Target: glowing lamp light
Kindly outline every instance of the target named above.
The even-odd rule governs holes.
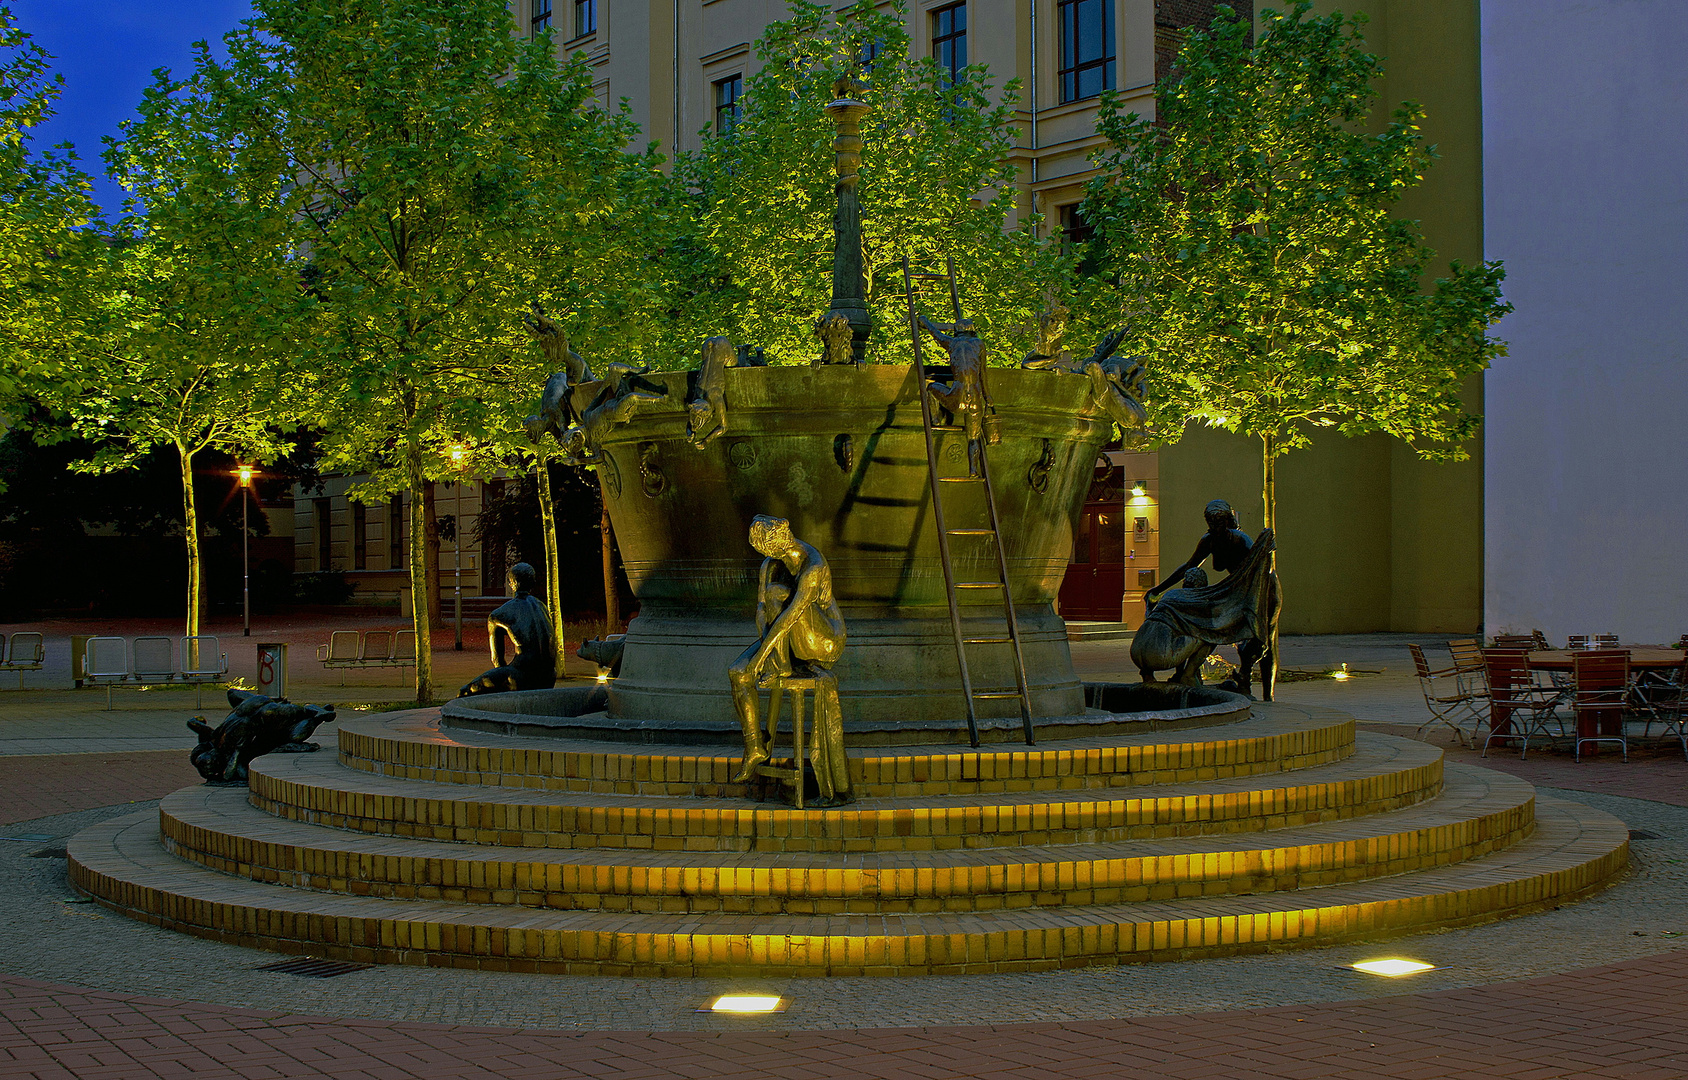
[[[1342,663],[1339,670],[1331,671],[1330,677],[1337,680],[1346,680],[1351,677],[1346,663]]]
[[[600,684],[606,684],[609,680],[609,674],[605,671],[600,671],[596,676],[596,681]]]
[[[254,471],[252,467],[248,465],[243,465],[239,467],[237,474],[241,485],[249,485],[254,475]]]
[[[1436,965],[1419,961],[1401,958],[1387,958],[1348,965],[1355,970],[1386,977],[1394,978],[1435,969]]]
[[[1146,496],[1146,490],[1140,482],[1134,483],[1130,490],[1131,494],[1134,498],[1142,498]]]
[[[778,1011],[783,1003],[779,996],[742,994],[740,995],[722,995],[713,1000],[707,1009],[712,1012],[720,1012],[738,1014],[763,1014]]]
[[[452,448],[450,455],[454,464],[460,464],[464,456],[465,452],[464,448],[458,446]]]

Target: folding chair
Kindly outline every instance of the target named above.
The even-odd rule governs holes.
[[[1677,670],[1674,684],[1667,684],[1672,692],[1660,696],[1655,703],[1657,710],[1656,715],[1648,720],[1648,730],[1655,719],[1662,723],[1667,736],[1674,733],[1683,748],[1686,760],[1688,757],[1688,656],[1684,657],[1683,665]]]
[[[1409,644],[1421,690],[1432,717],[1414,732],[1418,738],[1426,728],[1439,721],[1452,729],[1461,745],[1474,745],[1477,731],[1485,719],[1482,703],[1487,696],[1486,689],[1479,693],[1470,674],[1459,670],[1458,666],[1439,670],[1431,669],[1419,644]],[[1468,719],[1472,725],[1469,737],[1462,723]]]
[[[1580,748],[1586,743],[1618,742],[1623,751],[1623,760],[1627,763],[1627,742],[1624,731],[1624,710],[1629,694],[1629,654],[1627,650],[1591,650],[1573,657],[1574,694],[1573,709],[1576,717],[1577,733],[1574,760],[1580,762]]]
[[[1521,760],[1526,757],[1530,738],[1539,733],[1550,739],[1554,736],[1546,727],[1550,718],[1559,724],[1559,736],[1564,736],[1563,723],[1558,720],[1554,710],[1560,699],[1557,691],[1537,684],[1527,664],[1527,653],[1522,650],[1484,650],[1485,667],[1489,686],[1490,732],[1485,740],[1481,756],[1485,757],[1490,743],[1496,739],[1518,738],[1522,739]],[[1522,734],[1513,728],[1521,717],[1525,720],[1525,728]],[[1503,719],[1508,723],[1508,731],[1496,731]]]

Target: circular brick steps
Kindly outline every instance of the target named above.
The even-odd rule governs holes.
[[[986,847],[924,852],[867,852],[845,856],[808,852],[748,853],[495,847],[402,838],[372,838],[268,815],[248,803],[242,791],[207,787],[185,789],[165,799],[159,814],[166,848],[179,857],[252,880],[337,893],[588,910],[794,912],[967,910],[1123,902],[1297,889],[1414,871],[1480,856],[1519,841],[1533,829],[1533,789],[1521,780],[1485,770],[1453,767],[1440,798],[1410,809],[1290,829],[1159,839],[1026,847]]]
[[[799,811],[726,782],[738,762],[695,748],[550,741],[441,730],[423,713],[348,721],[337,754],[275,755],[254,762],[250,791],[194,786],[168,797],[157,813],[116,820],[80,833],[69,846],[72,881],[107,906],[166,927],[261,947],[370,961],[589,974],[902,974],[1040,969],[1259,950],[1481,921],[1564,901],[1600,887],[1627,862],[1627,830],[1615,819],[1572,803],[1540,805],[1526,782],[1475,768],[1444,767],[1439,750],[1410,740],[1361,734],[1345,713],[1274,706],[1267,715],[1215,728],[1048,742],[1035,748],[886,747],[850,751],[861,798],[847,807]]]

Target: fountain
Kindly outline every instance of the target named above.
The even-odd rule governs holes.
[[[264,948],[360,961],[592,975],[895,975],[1019,971],[1252,952],[1464,925],[1553,906],[1601,888],[1627,863],[1627,828],[1578,804],[1538,799],[1524,780],[1445,762],[1439,749],[1411,739],[1357,732],[1354,718],[1331,708],[1271,706],[1201,685],[1082,685],[1053,605],[1091,469],[1114,421],[1132,415],[1109,395],[1137,383],[1100,348],[1090,362],[1056,369],[989,369],[988,478],[933,499],[943,477],[969,475],[968,422],[929,427],[919,371],[859,364],[867,335],[854,178],[863,105],[843,96],[827,110],[839,127],[834,300],[820,327],[829,363],[806,368],[735,365],[731,342],[710,339],[699,372],[558,374],[531,430],[551,429],[596,470],[641,610],[627,634],[620,675],[611,685],[479,694],[444,707],[341,722],[336,753],[259,756],[248,764],[249,788],[187,787],[150,811],[94,825],[69,843],[73,885],[111,909],[172,929]],[[836,682],[846,758],[835,797],[805,805],[801,756],[747,782],[727,668],[755,637],[759,557],[745,542],[757,514],[780,519],[827,560],[849,641],[816,688]],[[951,583],[1003,577],[1014,604],[951,603]],[[959,638],[999,639],[1007,628],[1025,662],[999,641],[971,655],[972,696],[964,692]],[[990,520],[986,488],[998,504],[991,529],[944,529],[938,521]],[[964,546],[991,532],[1004,555]],[[826,767],[840,768],[830,728]]]

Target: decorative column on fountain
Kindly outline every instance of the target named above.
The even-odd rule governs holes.
[[[863,142],[860,133],[860,119],[872,110],[870,106],[849,96],[857,88],[849,79],[839,81],[835,90],[840,96],[823,110],[838,128],[834,143],[836,175],[835,244],[831,303],[826,317],[841,315],[849,322],[852,332],[852,360],[859,365],[863,362],[872,322],[865,301],[865,286],[862,262],[861,214],[858,187]]]

